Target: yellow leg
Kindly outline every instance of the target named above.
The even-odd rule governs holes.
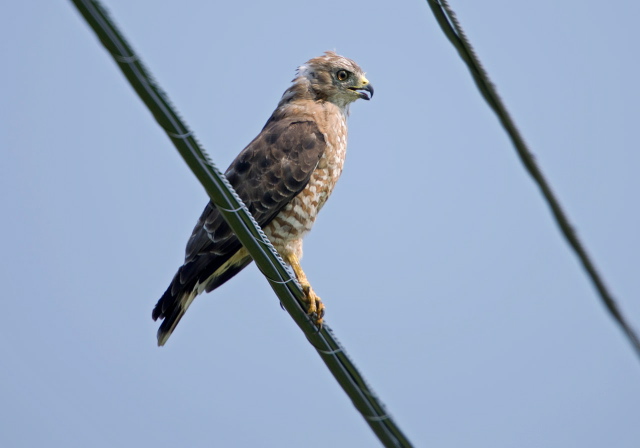
[[[307,311],[309,315],[316,319],[316,325],[322,325],[325,308],[320,298],[314,292],[304,272],[301,267],[297,256],[293,253],[287,253],[284,258],[287,263],[291,266],[302,288],[306,298],[308,308]]]

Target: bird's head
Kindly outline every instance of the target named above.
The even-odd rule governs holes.
[[[368,100],[373,96],[373,88],[360,67],[353,61],[328,50],[324,55],[311,59],[298,68],[297,75],[293,82],[293,86],[283,95],[283,101],[300,97],[317,101],[325,101],[330,102],[345,110],[349,104],[360,98]]]

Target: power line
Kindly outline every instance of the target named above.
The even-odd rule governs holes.
[[[447,0],[427,0],[432,11],[447,38],[452,43],[467,66],[480,92],[497,116],[510,138],[520,158],[526,169],[540,189],[545,200],[550,208],[554,218],[561,232],[580,261],[598,293],[605,307],[619,325],[640,358],[640,339],[625,318],[605,283],[578,237],[573,227],[546,179],[543,175],[526,143],[488,76],[462,28],[455,14],[449,5]]]

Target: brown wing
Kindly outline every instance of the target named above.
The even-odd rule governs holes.
[[[242,151],[232,163],[225,174],[259,224],[264,227],[276,217],[279,211],[305,188],[326,147],[325,138],[315,122],[286,118],[279,120],[269,120],[259,135]],[[164,334],[166,339],[190,304],[186,297],[193,292],[197,285],[207,284],[206,290],[211,291],[232,277],[250,263],[250,258],[222,272],[215,272],[241,248],[241,244],[211,201],[206,207],[194,229],[187,245],[184,265],[179,269],[169,287],[153,310],[152,318],[165,318],[158,335]]]
[[[236,157],[225,174],[252,214],[261,227],[265,227],[278,213],[287,204],[305,188],[326,147],[324,136],[313,121],[297,121],[293,119],[284,119],[273,123],[268,123],[261,133]],[[192,261],[203,254],[232,255],[241,247],[239,242],[220,214],[210,201],[200,218],[187,245],[186,252],[186,262]]]

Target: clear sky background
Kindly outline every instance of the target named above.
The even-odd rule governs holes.
[[[415,447],[637,447],[640,440],[640,363],[600,302],[497,121],[480,96],[460,58],[440,30],[425,1],[221,2],[106,0],[105,5],[221,169],[260,131],[300,64],[330,48],[359,62],[376,88],[375,98],[352,105],[348,154],[344,175],[305,243],[304,269],[327,307],[327,321]],[[69,1],[7,2],[0,17],[0,204],[1,210],[0,447],[376,447],[377,440],[253,265],[213,294],[198,297],[165,348],[157,348],[151,310],[183,260],[184,246],[208,196]],[[525,137],[626,314],[640,328],[640,245],[638,120],[640,116],[638,2],[623,1],[610,8],[598,1],[452,0],[452,5]]]

